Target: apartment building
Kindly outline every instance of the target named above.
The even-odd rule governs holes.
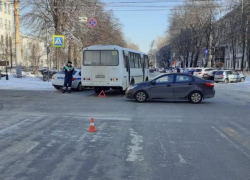
[[[12,1],[4,0],[0,0],[0,61],[10,61],[11,57],[10,57],[12,54],[10,48],[13,47],[12,44],[13,26],[13,3],[10,2]]]

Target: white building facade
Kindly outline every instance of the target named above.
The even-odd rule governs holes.
[[[11,57],[9,56],[13,56],[12,52],[11,52],[10,48],[13,47],[12,37],[13,33],[13,3],[10,2],[12,1],[4,0],[0,0],[0,61],[10,61]]]
[[[38,37],[25,35],[23,36],[22,37],[22,66],[29,67],[34,66],[32,67],[37,67],[41,68],[43,67],[47,67],[47,61],[46,46],[45,48],[46,43]]]

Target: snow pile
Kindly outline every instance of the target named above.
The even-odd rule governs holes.
[[[0,89],[5,90],[50,90],[55,91],[55,89],[52,85],[52,82],[45,82],[41,80],[41,78],[34,77],[30,76],[26,76],[25,78],[16,78],[12,75],[10,75],[8,81],[4,76],[0,81]]]
[[[215,89],[231,90],[238,91],[246,92],[250,92],[250,78],[246,78],[245,82],[229,83],[228,84],[220,83],[216,84],[215,82]]]

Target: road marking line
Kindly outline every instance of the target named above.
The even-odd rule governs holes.
[[[181,163],[185,164],[186,162],[182,155],[180,154],[178,154],[180,160],[180,164]]]
[[[143,149],[144,148],[140,147],[141,143],[143,143],[143,137],[137,134],[138,133],[133,130],[135,129],[130,128],[129,131],[130,131],[130,135],[132,138],[131,140],[132,146],[129,146],[128,149],[130,151],[128,156],[126,160],[127,161],[133,162],[136,161],[140,161],[144,160],[144,158],[140,153]]]
[[[34,143],[31,147],[26,150],[26,154],[29,153],[34,149],[41,143],[38,142],[34,142]]]
[[[215,130],[219,135],[225,139],[233,146],[237,149],[239,150],[245,155],[249,158],[250,158],[250,155],[245,151],[238,145],[231,140],[225,135],[223,133],[213,126],[210,127]]]

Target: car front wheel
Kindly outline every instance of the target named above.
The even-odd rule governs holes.
[[[136,91],[135,98],[136,101],[141,103],[147,101],[147,97],[148,97],[147,93],[144,91],[138,91],[137,93]]]
[[[61,87],[59,86],[54,85],[55,88],[59,90],[60,90]]]
[[[202,100],[202,94],[199,92],[192,92],[189,97],[189,101],[192,103],[197,104],[201,102]]]
[[[242,78],[241,77],[240,82],[244,82],[245,80],[246,79]]]

